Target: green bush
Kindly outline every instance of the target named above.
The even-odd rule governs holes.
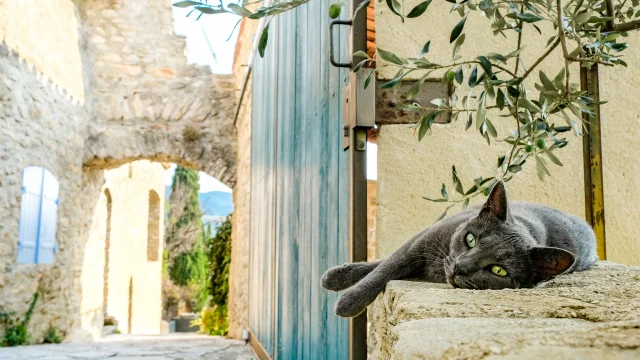
[[[208,238],[207,246],[209,253],[209,290],[211,297],[210,306],[227,306],[229,287],[229,270],[231,258],[231,251],[232,215],[228,215],[218,229],[215,236]]]
[[[62,342],[62,338],[59,336],[55,327],[50,327],[45,335],[43,343],[48,344],[58,344]]]
[[[207,273],[208,263],[206,254],[201,246],[196,246],[194,250],[190,252],[185,252],[181,253],[175,257],[173,262],[169,267],[169,276],[173,283],[182,287],[187,288],[191,298],[190,305],[194,311],[200,311],[204,306],[208,297],[207,280]]]
[[[208,263],[209,267],[208,278],[208,294],[210,297],[209,306],[202,311],[201,318],[193,322],[201,327],[199,332],[210,335],[227,335],[229,328],[228,317],[229,270],[231,258],[231,216],[230,214],[218,228],[215,236],[210,236],[212,228],[208,227],[205,232],[205,238],[208,254]]]
[[[6,325],[6,331],[4,336],[0,343],[0,347],[15,346],[26,345],[30,343],[31,336],[28,330],[28,324],[30,320],[36,303],[39,297],[39,292],[36,292],[33,296],[33,298],[29,308],[22,320],[18,318],[13,318],[14,313],[10,312],[0,312],[0,322],[4,322]]]
[[[203,310],[201,314],[201,318],[194,321],[192,324],[200,326],[200,331],[202,334],[223,336],[227,334],[229,329],[227,309],[227,305],[221,305],[223,306],[208,307]]]

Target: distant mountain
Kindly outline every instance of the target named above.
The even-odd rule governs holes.
[[[199,193],[199,200],[202,213],[203,222],[207,223],[221,221],[233,211],[233,201],[231,193],[216,191],[211,191],[213,192]],[[165,192],[166,200],[170,199],[171,191],[171,187],[167,186]]]

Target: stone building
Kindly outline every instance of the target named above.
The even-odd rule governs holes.
[[[24,314],[36,289],[41,294],[29,327],[34,340],[39,342],[50,326],[66,333],[100,336],[104,313],[117,318],[121,332],[158,333],[160,328],[160,277],[163,219],[162,163],[172,162],[206,172],[232,187],[236,184],[236,139],[234,121],[236,106],[235,78],[231,76],[214,76],[207,67],[188,65],[185,56],[185,40],[172,34],[171,1],[99,0],[73,1],[1,0],[0,10],[0,309]],[[31,175],[39,172],[46,180]]]
[[[164,190],[163,175],[166,167],[160,164],[142,160],[127,164],[104,172],[104,182],[93,213],[89,238],[85,244],[81,275],[82,295],[80,310],[82,328],[91,330],[95,338],[100,336],[105,315],[112,317],[118,322],[118,328],[122,333],[145,334],[159,334],[161,329],[161,288],[164,205]]]

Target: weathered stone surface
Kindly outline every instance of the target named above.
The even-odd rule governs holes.
[[[89,140],[85,152],[85,167],[96,169],[112,168],[133,160],[144,159],[174,162],[213,174],[220,180],[230,186],[235,184],[236,136],[233,120],[236,108],[235,77],[231,75],[213,75],[208,67],[188,65],[184,53],[185,39],[174,36],[170,2],[158,1],[143,5],[137,1],[124,1],[106,2],[99,0],[78,2],[80,24],[87,40],[83,52],[89,64],[104,62],[103,66],[91,68],[87,75],[91,85],[87,92],[94,106],[93,120],[89,125]],[[200,135],[197,145],[186,141],[181,137],[182,129],[187,125],[195,127]]]
[[[257,30],[257,22],[243,21],[240,26],[240,30],[237,42],[233,70],[236,77],[236,96],[242,103],[240,108],[236,125],[238,148],[237,152],[236,175],[237,180],[233,189],[234,213],[232,220],[232,254],[230,268],[228,317],[229,321],[229,336],[239,339],[242,337],[242,331],[248,328],[249,258],[251,183],[251,127],[252,105],[252,84],[251,77],[247,78],[247,68],[254,37]],[[247,80],[244,94],[242,94],[242,87]],[[217,78],[215,83],[222,83],[222,79]]]
[[[569,359],[640,358],[640,269],[603,262],[590,270],[559,277],[544,287],[533,289],[482,291],[451,289],[447,285],[402,281],[392,281],[370,309],[372,328],[369,344],[373,357],[383,359],[535,359],[540,358]]]
[[[82,169],[82,154],[86,129],[87,112],[85,108],[76,105],[52,87],[51,82],[42,82],[38,72],[19,59],[18,55],[10,54],[6,46],[0,45],[0,242],[0,311],[13,311],[22,317],[28,308],[34,293],[39,289],[40,293],[29,328],[34,341],[40,341],[50,326],[66,330],[71,329],[79,313],[78,309],[79,303],[73,293],[74,271],[74,251],[79,245],[76,240],[89,219],[76,197],[81,196],[91,187],[83,187],[83,174],[72,169]],[[56,260],[53,265],[17,265],[19,224],[22,178],[22,170],[28,166],[41,166],[46,168],[59,180],[61,201],[58,211],[57,245],[59,249],[55,256]],[[87,194],[82,200],[87,204],[91,204],[91,195]],[[0,336],[5,330],[0,325]],[[42,118],[33,118],[32,113]],[[20,107],[33,110],[24,111]]]
[[[171,335],[147,337],[141,336],[115,335],[107,336],[100,341],[92,344],[70,344],[25,346],[13,348],[4,348],[0,351],[3,360],[72,360],[109,359],[148,360],[161,359],[165,360],[178,359],[208,359],[231,360],[247,360],[256,358],[250,348],[241,341],[237,341],[216,337],[191,334],[171,334]]]

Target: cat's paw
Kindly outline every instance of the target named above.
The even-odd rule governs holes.
[[[341,317],[347,318],[356,316],[363,312],[366,308],[368,304],[364,298],[357,292],[348,290],[339,297],[335,307],[335,314]]]
[[[342,290],[353,284],[345,280],[350,271],[349,266],[351,264],[345,264],[343,265],[334,267],[326,271],[321,280],[321,286],[327,290],[338,291]]]

